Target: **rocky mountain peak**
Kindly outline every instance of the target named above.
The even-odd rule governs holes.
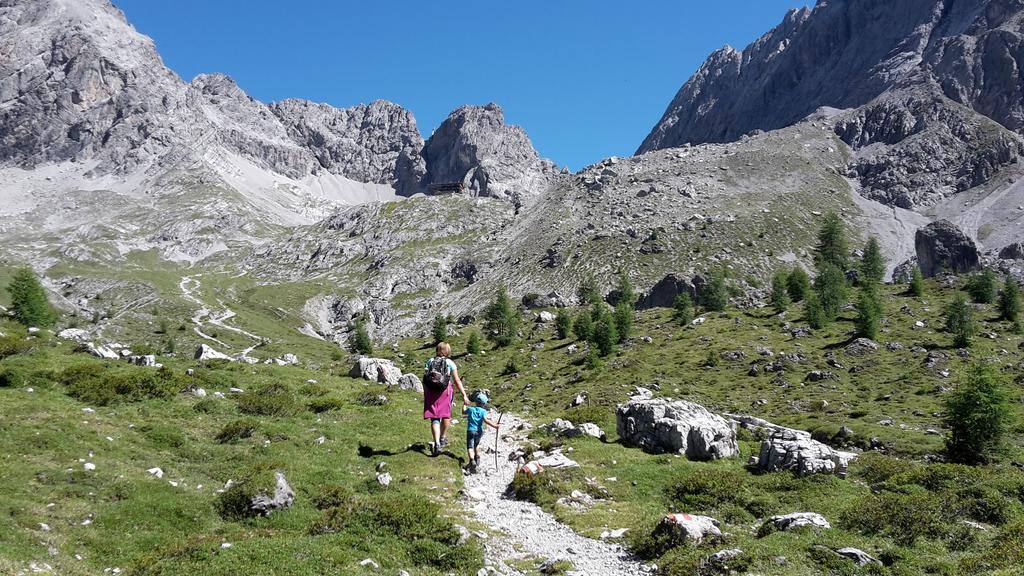
[[[553,163],[540,158],[522,127],[505,124],[503,110],[496,104],[490,103],[484,106],[463,106],[452,112],[427,141],[422,153],[426,169],[422,184],[425,189],[434,184],[462,182],[473,195],[506,199],[518,204],[524,203],[548,186],[557,171]]]
[[[781,24],[738,53],[728,48],[714,52],[678,92],[661,119],[638,149],[638,153],[688,144],[731,142],[755,130],[772,130],[793,124],[822,109],[837,111],[838,131],[858,154],[848,172],[861,180],[867,195],[907,207],[930,204],[975,184],[1021,154],[1022,142],[1011,133],[993,134],[991,121],[1020,134],[1024,125],[1024,91],[1017,73],[1024,61],[1024,5],[1020,0],[982,0],[971,2],[940,0],[821,0],[812,8],[790,11]],[[924,177],[909,166],[921,162],[936,164]],[[943,159],[928,155],[936,148],[943,149]],[[851,134],[850,126],[859,124],[862,128]],[[870,147],[884,141],[886,148]]]

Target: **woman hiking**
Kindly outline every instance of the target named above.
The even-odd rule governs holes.
[[[427,361],[424,379],[424,419],[430,420],[432,437],[431,451],[433,456],[439,455],[442,448],[448,445],[447,433],[451,422],[451,414],[454,394],[452,384],[454,383],[462,397],[464,404],[468,404],[469,400],[459,376],[456,364],[450,359],[451,347],[447,342],[439,342],[436,347],[435,357]]]

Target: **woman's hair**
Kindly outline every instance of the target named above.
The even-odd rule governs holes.
[[[451,346],[446,342],[439,342],[436,347],[436,355],[438,356],[448,358],[451,354]]]

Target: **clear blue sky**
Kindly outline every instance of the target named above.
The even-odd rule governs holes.
[[[153,38],[166,64],[188,81],[201,72],[222,72],[232,76],[247,93],[265,102],[298,97],[345,107],[378,99],[391,100],[411,109],[425,138],[457,105],[496,102],[504,108],[507,122],[523,126],[542,155],[575,170],[609,155],[630,156],[659,118],[678,89],[712,51],[728,43],[740,49],[780,22],[788,9],[813,4],[813,0],[640,0],[633,2],[602,0],[515,0],[500,2],[461,0],[394,0],[352,1],[312,0],[114,0],[138,30]]]

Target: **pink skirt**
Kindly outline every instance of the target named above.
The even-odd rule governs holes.
[[[441,391],[432,390],[426,387],[424,389],[424,419],[444,419],[451,418],[453,392],[453,388],[450,384],[445,390]]]

